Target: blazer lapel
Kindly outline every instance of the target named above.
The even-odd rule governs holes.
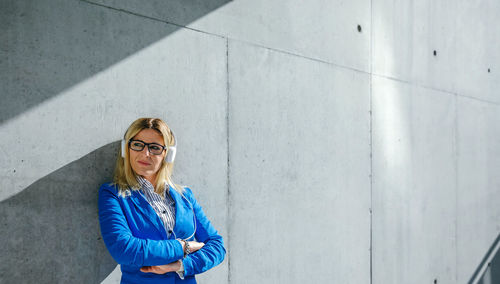
[[[137,190],[132,190],[131,196],[129,197],[133,202],[137,210],[143,214],[145,219],[151,223],[160,233],[165,240],[167,237],[166,231],[164,227],[163,223],[154,210],[141,193]]]

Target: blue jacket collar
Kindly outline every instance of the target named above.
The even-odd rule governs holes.
[[[186,238],[190,236],[194,233],[194,220],[193,211],[191,207],[192,205],[189,201],[174,189],[169,186],[168,188],[170,196],[174,199],[176,211],[175,213],[176,217],[174,231],[177,238]],[[131,190],[131,194],[130,198],[136,207],[137,210],[142,213],[145,217],[158,231],[164,239],[168,239],[167,233],[163,224],[163,223],[149,203],[147,201],[140,190]]]

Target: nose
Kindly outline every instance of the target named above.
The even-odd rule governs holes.
[[[142,153],[147,156],[150,156],[149,148],[146,146],[142,149],[141,153]]]

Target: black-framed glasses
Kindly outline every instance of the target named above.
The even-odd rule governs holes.
[[[160,155],[164,151],[166,147],[162,145],[155,143],[145,143],[144,141],[138,140],[130,140],[128,144],[130,149],[136,151],[141,151],[147,146],[150,153],[154,155]]]

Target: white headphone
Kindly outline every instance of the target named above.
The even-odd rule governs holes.
[[[165,162],[170,163],[174,162],[176,154],[177,139],[176,138],[173,131],[171,129],[170,131],[174,139],[174,145],[172,146],[168,146],[167,149],[167,154],[165,157]],[[121,142],[121,155],[124,159],[125,157],[125,150],[128,143],[125,139],[122,139]]]

